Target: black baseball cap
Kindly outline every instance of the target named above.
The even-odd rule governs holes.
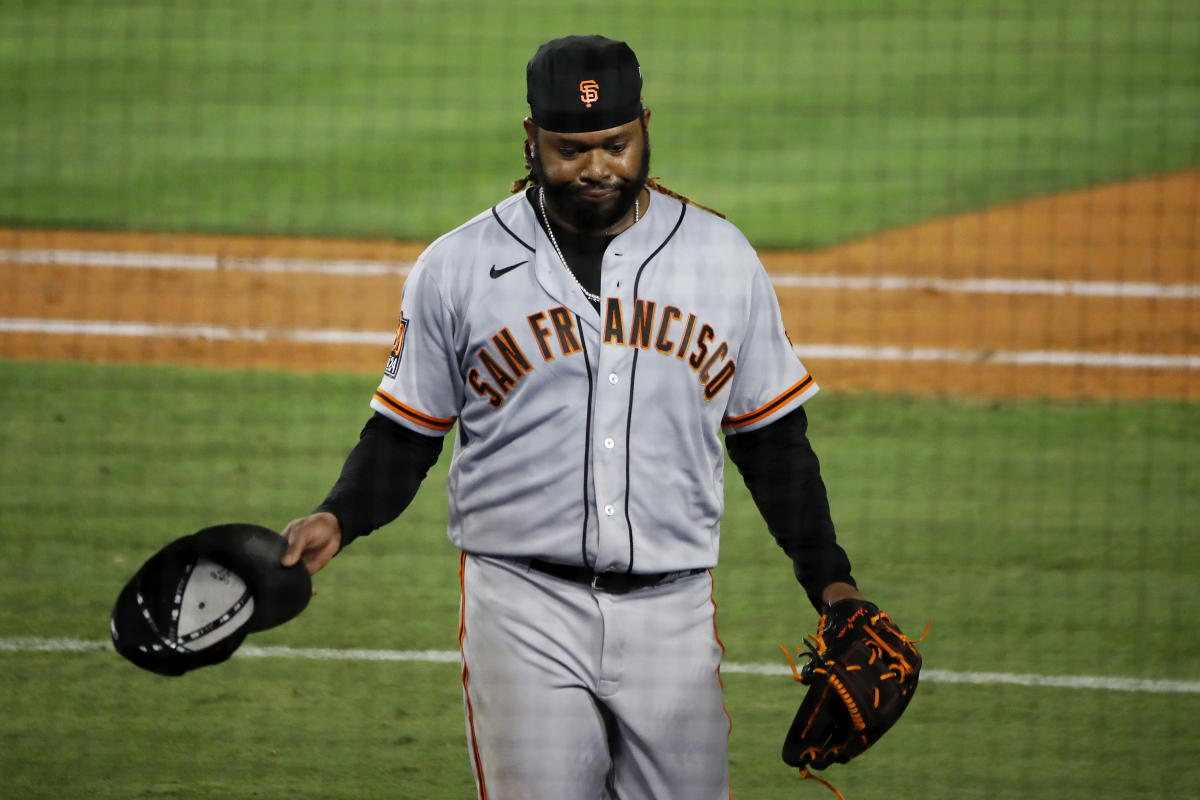
[[[561,37],[543,44],[527,64],[527,98],[533,122],[541,128],[555,132],[574,133],[604,130],[626,124],[638,118],[642,112],[642,75],[636,55],[626,43],[597,35]]]
[[[237,523],[210,527],[172,541],[147,560],[122,589],[110,618],[110,631],[115,650],[140,668],[171,677],[228,659],[249,634],[282,624],[303,611],[311,597],[311,579],[302,561],[288,568],[281,564],[287,541],[277,532],[261,526]]]

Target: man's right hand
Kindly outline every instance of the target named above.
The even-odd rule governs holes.
[[[341,530],[337,518],[329,512],[317,512],[290,522],[282,533],[287,541],[287,550],[282,559],[282,563],[286,568],[302,560],[310,575],[314,574],[324,567],[339,550],[341,542]]]

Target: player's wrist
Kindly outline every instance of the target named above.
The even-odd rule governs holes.
[[[339,551],[355,537],[353,536],[347,537],[345,533],[347,529],[342,520],[342,513],[339,508],[338,504],[327,499],[311,513],[308,519],[311,525],[315,523],[326,525],[331,530],[333,540],[337,542],[337,551]]]
[[[826,609],[838,602],[845,600],[866,600],[854,584],[845,582],[833,582],[825,587],[821,594],[822,604]]]

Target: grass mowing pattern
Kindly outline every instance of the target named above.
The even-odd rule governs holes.
[[[623,0],[587,6],[528,0],[508,3],[352,0],[295,7],[269,0],[104,3],[51,0],[0,6],[0,84],[15,88],[0,95],[0,223],[20,226],[391,237],[427,241],[496,202],[520,173],[525,62],[540,42],[571,31],[600,31],[629,40],[643,61],[655,152],[653,170],[666,184],[727,213],[758,246],[822,246],[920,219],[1200,163],[1195,125],[1200,109],[1200,2],[1194,1],[1004,3],[771,0],[748,10],[719,0],[666,0],[650,5]]]
[[[863,587],[915,635],[929,618],[935,627],[922,649],[929,668],[1197,679],[1200,545],[1195,535],[1200,407],[1180,403],[1078,404],[822,395],[811,402],[812,437],[822,460],[841,534]],[[371,377],[0,362],[4,501],[0,503],[0,636],[103,637],[115,593],[142,560],[171,538],[220,521],[241,520],[279,527],[320,501],[368,413]],[[467,797],[470,792],[455,665],[238,660],[173,681],[140,672],[111,653],[4,653],[0,655],[0,775],[14,797]],[[1200,780],[1189,748],[1200,696],[925,684],[903,724],[859,763],[831,775],[848,797],[875,797],[898,785],[900,797],[967,798],[1195,796]],[[445,537],[445,456],[402,519],[344,552],[316,581],[321,593],[298,620],[255,637],[257,645],[455,649],[458,555]],[[729,661],[774,661],[779,643],[798,643],[814,618],[740,483],[731,472],[721,566],[716,572],[718,623]],[[730,674],[725,680],[733,725],[731,761],[735,796],[754,798],[801,790],[776,755],[801,690],[786,679]]]

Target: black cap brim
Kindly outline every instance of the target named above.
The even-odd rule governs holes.
[[[227,660],[250,633],[272,628],[297,616],[307,605],[311,597],[311,578],[302,563],[285,568],[280,562],[287,545],[281,534],[257,525],[229,524],[207,528],[171,542],[147,560],[123,588],[114,607],[109,629],[116,651],[138,666],[158,674],[173,676]],[[179,596],[198,563],[213,563],[228,570],[245,585],[245,596],[253,602],[243,602],[237,607],[244,612],[228,622],[227,630],[203,647],[190,646],[176,635],[172,623],[179,613]]]

